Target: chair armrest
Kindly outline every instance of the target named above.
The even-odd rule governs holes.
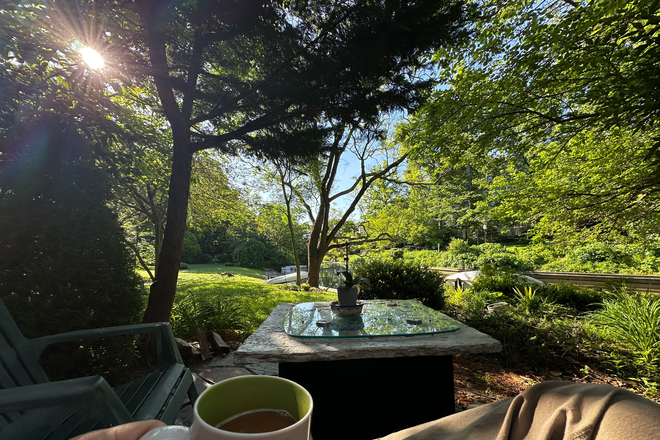
[[[145,333],[150,332],[155,334],[157,344],[158,366],[166,366],[175,363],[183,363],[182,359],[179,352],[169,323],[160,322],[162,323],[153,323],[129,325],[109,327],[74,331],[32,339],[31,341],[38,358],[44,348],[50,344],[102,338],[116,336]]]
[[[132,417],[117,395],[103,377],[98,376],[89,377],[4,389],[0,389],[0,413],[5,413],[54,406],[65,406],[82,414],[87,417],[93,418],[101,421],[108,426],[126,423],[133,421]]]

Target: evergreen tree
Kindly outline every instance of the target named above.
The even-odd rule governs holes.
[[[133,323],[138,322],[143,304],[138,286],[140,281],[134,270],[134,262],[124,243],[121,229],[114,214],[107,206],[110,188],[103,172],[95,168],[90,146],[78,133],[56,117],[49,117],[28,126],[14,129],[0,144],[0,295],[24,334],[30,338],[67,331]],[[88,345],[86,349],[63,355],[74,359],[82,368],[87,361],[108,365],[103,353],[112,351],[110,346]]]

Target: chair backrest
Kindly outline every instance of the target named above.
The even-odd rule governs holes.
[[[40,383],[49,382],[46,374],[38,362],[37,354],[31,341],[23,336],[10,314],[4,303],[0,300],[0,389],[4,389]]]

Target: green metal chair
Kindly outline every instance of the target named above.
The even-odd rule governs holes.
[[[187,394],[193,403],[197,395],[190,370],[185,367],[178,351],[170,325],[166,323],[142,324],[76,331],[29,340],[23,336],[4,304],[0,300],[0,440],[63,440],[93,430],[138,420],[159,419],[168,424],[173,424]],[[38,361],[41,352],[49,344],[142,333],[153,332],[157,343],[158,360],[156,370],[132,382],[113,389],[102,376],[95,376],[50,382]]]

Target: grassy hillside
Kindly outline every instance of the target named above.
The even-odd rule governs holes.
[[[231,321],[238,317],[248,333],[254,331],[262,323],[277,304],[285,302],[296,302],[327,301],[336,299],[336,293],[323,291],[298,291],[288,290],[281,286],[265,284],[264,276],[260,270],[237,267],[229,267],[218,264],[191,264],[188,269],[180,271],[175,300],[174,317],[186,315],[193,317],[197,315],[201,317],[209,306],[217,308],[218,303],[223,304],[218,313],[238,316],[225,316],[220,318]]]

